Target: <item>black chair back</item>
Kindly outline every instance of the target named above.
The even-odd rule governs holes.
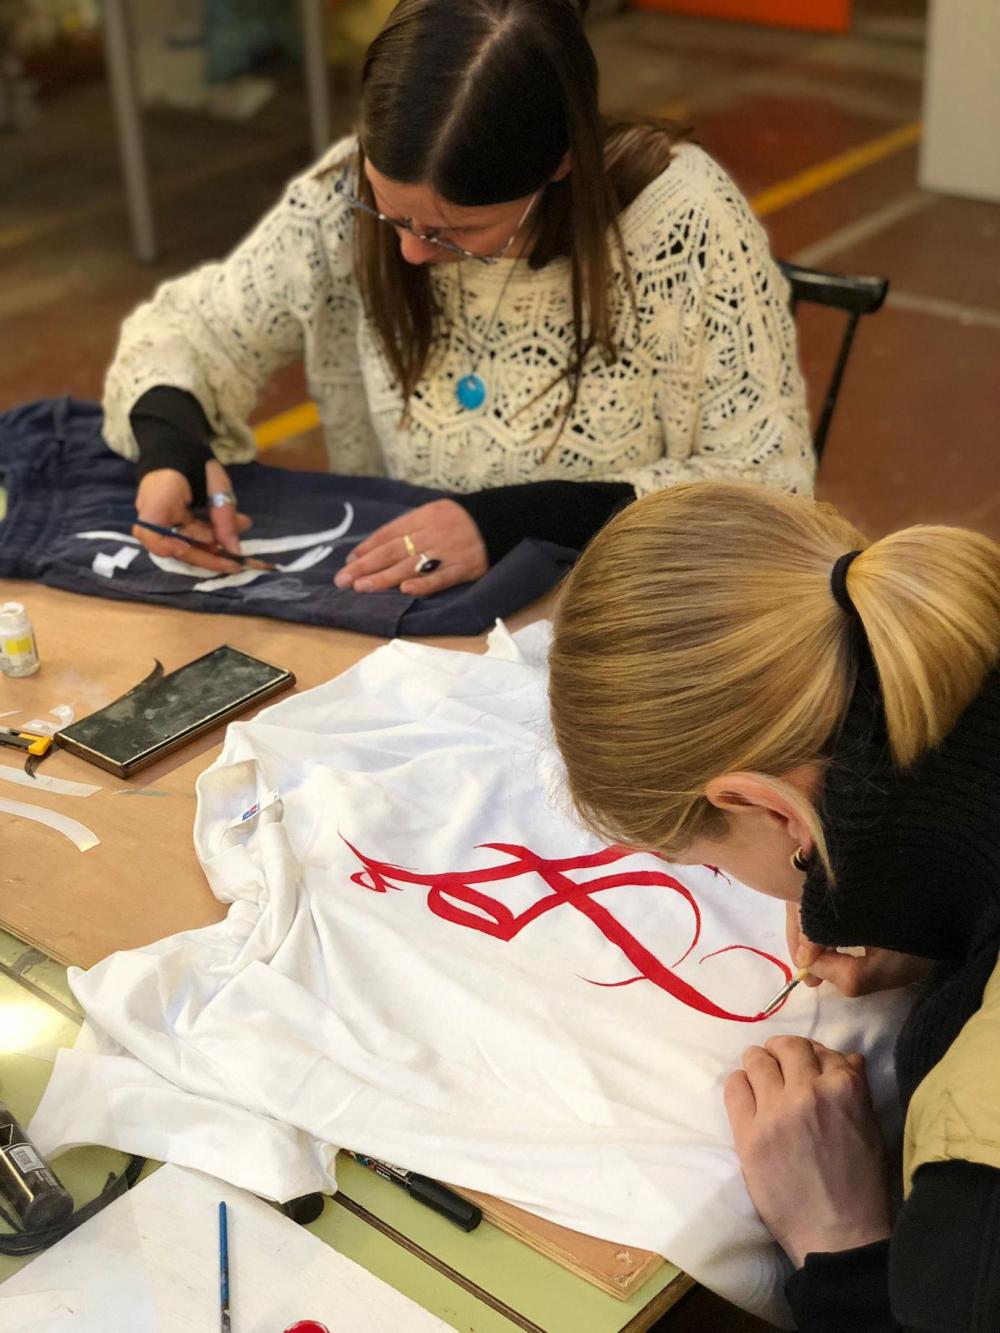
[[[877,312],[885,301],[889,288],[889,280],[885,278],[844,275],[806,268],[780,260],[779,266],[791,284],[791,307],[794,314],[799,302],[807,302],[844,311],[847,318],[833,371],[828,385],[813,442],[817,461],[821,460],[844,373],[851,350],[859,317]]]

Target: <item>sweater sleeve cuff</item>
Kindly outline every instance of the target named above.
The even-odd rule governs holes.
[[[849,1328],[852,1333],[896,1333],[900,1329],[890,1309],[888,1277],[889,1239],[841,1252],[808,1254],[802,1267],[794,1272],[786,1283],[785,1292],[798,1328],[805,1333],[842,1333]]]
[[[618,509],[635,498],[635,489],[631,484],[619,482],[595,482],[550,480],[507,486],[452,497],[475,521],[486,546],[490,565],[495,564],[524,538],[545,540],[580,551]]]
[[[170,386],[157,386],[140,396],[129,415],[138,448],[137,479],[141,479],[150,472],[167,468],[182,472],[191,487],[193,506],[204,505],[206,498],[205,464],[214,457],[210,444],[211,429],[201,406],[190,393]]]

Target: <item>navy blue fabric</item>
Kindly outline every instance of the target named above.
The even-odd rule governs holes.
[[[307,571],[265,573],[248,585],[198,593],[190,576],[159,570],[143,548],[129,566],[105,578],[91,568],[98,553],[114,554],[129,542],[134,515],[135,466],[110,451],[101,436],[102,414],[97,404],[62,398],[34,402],[0,414],[0,477],[7,489],[7,516],[0,526],[0,574],[91,595],[156,603],[212,613],[253,614],[380,635],[456,635],[477,633],[547,592],[571,566],[578,552],[546,542],[526,540],[497,563],[481,579],[426,598],[407,597],[397,591],[367,594],[337,589],[331,582],[354,542],[413,507],[441,496],[439,492],[387,479],[295,472],[253,463],[228,468],[243,511],[254,519],[247,537],[269,538],[324,531],[340,525],[348,502],[354,509],[353,525],[328,556]],[[91,530],[122,535],[83,540],[75,534]],[[302,550],[263,557],[289,563]]]

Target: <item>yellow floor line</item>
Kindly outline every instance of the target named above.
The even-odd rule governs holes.
[[[689,117],[692,105],[688,99],[673,99],[664,103],[647,108],[646,114],[655,117],[668,120],[683,121]]]
[[[265,450],[293,437],[304,433],[319,426],[320,422],[318,411],[314,403],[309,401],[269,418],[253,429],[258,450]]]
[[[750,202],[758,217],[765,217],[868,167],[919,141],[922,131],[921,122],[917,121],[906,125],[810,168],[757,194]]]
[[[750,202],[758,217],[767,216],[862,170],[919,141],[923,125],[918,121],[903,126],[880,137],[839,154],[759,193]],[[259,450],[263,451],[319,425],[318,411],[312,402],[306,402],[265,421],[255,428],[255,436]],[[667,117],[683,115],[684,103],[668,103],[652,112]]]

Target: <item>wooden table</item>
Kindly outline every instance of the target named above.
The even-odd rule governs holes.
[[[101,844],[84,853],[46,827],[0,813],[0,922],[10,934],[0,933],[0,1015],[6,1015],[0,1061],[3,1098],[26,1119],[42,1093],[54,1047],[72,1043],[79,1014],[66,985],[64,963],[89,966],[113,952],[220,920],[225,910],[208,888],[193,849],[194,781],[220,752],[221,730],[163,760],[130,781],[119,780],[60,750],[45,760],[42,774],[101,785],[101,792],[84,800],[0,782],[0,797],[42,805],[77,819],[95,831]],[[312,1230],[458,1329],[479,1333],[508,1333],[513,1328],[553,1333],[637,1333],[651,1326],[692,1284],[669,1264],[626,1301],[614,1299],[486,1222],[468,1237],[394,1187],[349,1162],[338,1173],[343,1188]],[[23,710],[6,722],[16,724],[68,702],[80,717],[120,695],[148,673],[157,658],[168,671],[225,642],[295,672],[300,690],[319,684],[358,661],[382,642],[365,636],[250,617],[212,616],[79,596],[34,585],[0,581],[0,600],[23,600],[35,624],[42,666],[34,677],[13,680],[0,676],[0,711]],[[63,1155],[57,1168],[81,1201],[97,1192],[117,1154],[90,1147]],[[453,649],[484,652],[485,637],[432,641]],[[509,621],[513,628],[545,613],[544,602]],[[19,764],[15,750],[1,750],[0,764]],[[2,1260],[0,1278],[12,1271],[12,1261]]]

